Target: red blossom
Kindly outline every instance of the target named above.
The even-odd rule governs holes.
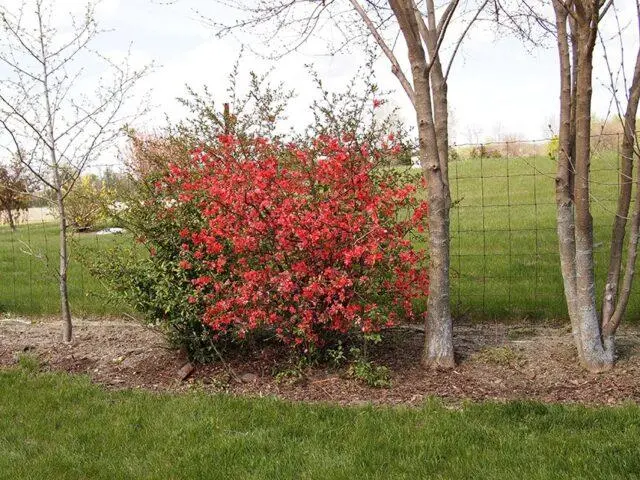
[[[208,148],[200,147],[191,152],[192,163],[185,165],[171,165],[167,174],[156,186],[173,216],[182,207],[198,212],[202,223],[179,229],[181,259],[178,265],[190,277],[194,290],[187,302],[202,305],[203,322],[219,334],[232,333],[241,338],[254,329],[269,327],[285,342],[295,345],[321,344],[326,333],[358,329],[363,332],[374,332],[412,315],[412,301],[428,294],[425,253],[413,249],[407,236],[426,225],[427,204],[416,199],[414,185],[395,184],[392,176],[380,181],[375,160],[401,151],[392,134],[377,146],[360,144],[349,134],[339,138],[319,137],[307,147],[274,143],[262,138],[241,141],[231,135],[221,135]],[[378,108],[383,101],[375,99],[373,107]]]

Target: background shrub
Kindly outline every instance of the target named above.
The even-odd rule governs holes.
[[[80,177],[74,184],[72,189],[67,195],[65,203],[66,216],[70,225],[78,231],[84,231],[92,229],[102,220],[105,218],[104,209],[110,195],[102,182],[96,175],[87,174]]]

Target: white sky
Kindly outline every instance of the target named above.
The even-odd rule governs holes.
[[[154,109],[144,126],[150,129],[164,124],[164,113],[175,121],[185,114],[175,98],[185,93],[185,83],[197,89],[206,83],[221,104],[226,100],[227,77],[240,50],[240,42],[231,37],[219,39],[199,20],[195,10],[200,9],[209,16],[224,20],[233,13],[209,0],[180,0],[171,4],[162,4],[162,0],[103,0],[98,12],[98,23],[111,31],[103,36],[96,48],[113,57],[123,57],[130,45],[133,61],[141,65],[154,61],[157,65],[156,70],[140,84],[140,92],[149,92]],[[553,45],[529,54],[519,41],[507,36],[497,39],[494,33],[479,30],[470,37],[456,61],[449,82],[449,95],[453,120],[453,140],[457,143],[481,141],[514,133],[526,139],[546,138],[551,135],[547,125],[555,120],[558,106],[557,54]],[[284,80],[287,86],[296,90],[298,97],[294,100],[289,116],[294,123],[303,124],[308,120],[308,105],[315,89],[303,64],[313,63],[322,78],[330,88],[337,89],[354,75],[358,66],[364,62],[356,52],[335,57],[295,53],[275,62],[265,60],[245,51],[241,69],[245,74],[250,70],[262,73],[273,67],[273,81]],[[381,57],[375,66],[381,88],[396,90],[392,98],[401,108],[403,118],[409,124],[413,124],[413,113],[385,58]],[[608,109],[610,94],[601,85],[608,82],[608,74],[602,68],[602,51],[598,50],[594,83],[594,113],[603,117]],[[630,17],[622,20],[631,24],[625,40],[625,52],[629,70],[638,47],[635,24]],[[58,0],[59,8],[78,11],[85,3],[81,0]],[[316,43],[305,49],[322,53],[322,48]],[[627,8],[634,2],[618,1]],[[398,57],[405,55],[399,49]],[[17,0],[1,0],[10,3]]]

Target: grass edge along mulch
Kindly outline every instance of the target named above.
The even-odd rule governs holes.
[[[592,407],[524,402],[494,403],[464,403],[451,408],[432,398],[419,407],[340,407],[323,404],[292,403],[272,398],[245,398],[222,394],[211,395],[196,391],[186,394],[160,394],[137,390],[109,391],[90,383],[89,377],[55,373],[36,373],[23,363],[22,368],[0,370],[0,479],[42,478],[71,479],[165,478],[277,479],[458,478],[632,478],[640,472],[640,406]]]

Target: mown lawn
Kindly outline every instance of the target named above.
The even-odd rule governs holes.
[[[531,403],[469,404],[451,409],[434,400],[419,408],[340,407],[324,405],[293,404],[269,398],[255,399],[197,393],[174,395],[134,391],[106,392],[84,378],[58,374],[34,374],[24,370],[0,371],[0,479],[175,479],[182,478],[233,479],[397,479],[404,478],[481,479],[634,478],[640,471],[640,406],[590,408]]]

